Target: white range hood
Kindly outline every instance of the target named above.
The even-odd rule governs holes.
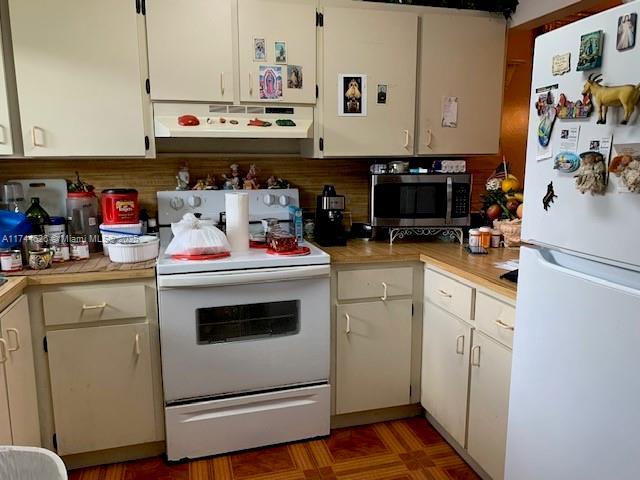
[[[235,105],[213,104],[171,103],[154,103],[154,114],[155,136],[159,138],[257,138],[307,139],[313,137],[313,107],[282,105]],[[192,126],[181,126],[177,120],[184,115],[192,115],[198,118],[200,125]],[[250,126],[249,121],[255,118],[272,123],[270,127]],[[276,121],[280,119],[294,121],[295,126],[277,126]],[[235,120],[238,124],[233,124],[230,120]]]

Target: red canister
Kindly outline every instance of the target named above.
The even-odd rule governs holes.
[[[101,202],[103,221],[106,224],[130,224],[137,223],[139,215],[138,192],[134,189],[109,189],[102,191]]]

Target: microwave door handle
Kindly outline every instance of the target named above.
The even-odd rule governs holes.
[[[449,176],[446,181],[447,202],[446,213],[446,223],[447,225],[451,224],[452,218],[452,214],[453,192],[453,179]]]

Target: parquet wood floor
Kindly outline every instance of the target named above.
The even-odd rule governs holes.
[[[70,480],[478,480],[479,478],[424,418],[417,417],[408,419],[358,427],[334,430],[328,438],[301,442],[197,460],[179,464],[167,464],[161,457],[105,466],[70,471]]]

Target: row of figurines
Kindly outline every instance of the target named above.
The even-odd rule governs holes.
[[[257,168],[255,164],[251,164],[249,169],[243,177],[239,163],[234,163],[229,166],[230,172],[221,175],[222,180],[222,184],[216,183],[215,177],[209,174],[203,179],[197,179],[195,183],[191,186],[189,168],[186,163],[181,167],[176,176],[177,184],[176,190],[240,190],[238,189],[253,190],[262,188],[273,189],[285,189],[290,188],[289,182],[281,178],[272,175],[268,178],[264,187],[259,184],[257,176]]]

